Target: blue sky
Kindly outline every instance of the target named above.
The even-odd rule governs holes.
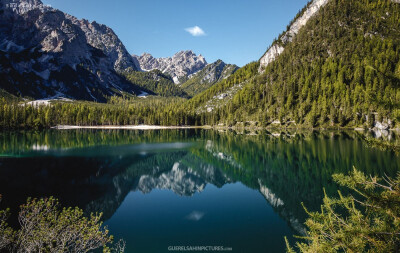
[[[43,2],[79,18],[83,18],[107,25],[113,29],[122,41],[130,53],[140,55],[146,51],[156,57],[168,57],[181,50],[191,49],[197,54],[202,54],[206,59],[210,63],[218,59],[241,66],[260,58],[270,44],[286,27],[290,21],[308,1],[304,0],[172,0],[120,0],[116,1],[104,0],[43,0]]]

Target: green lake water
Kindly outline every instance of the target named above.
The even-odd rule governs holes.
[[[18,206],[24,203],[28,197],[57,197],[64,206],[78,206],[86,212],[103,212],[105,224],[117,239],[122,238],[127,242],[127,252],[183,252],[172,250],[174,246],[223,246],[226,252],[285,252],[284,236],[295,242],[293,235],[302,235],[306,217],[301,202],[311,210],[318,210],[323,196],[323,187],[329,195],[334,195],[339,188],[332,181],[332,173],[348,173],[354,166],[367,174],[395,176],[400,167],[400,158],[392,152],[368,147],[356,132],[237,132],[192,129],[188,130],[56,130],[33,132],[0,132],[0,193],[3,197],[0,207],[9,207],[15,215],[18,211]],[[396,142],[398,137],[390,132],[386,138]],[[9,222],[16,226],[16,219],[14,215]]]

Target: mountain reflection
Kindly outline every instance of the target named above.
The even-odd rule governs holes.
[[[394,176],[398,170],[400,161],[393,153],[369,148],[363,142],[356,133],[322,132],[290,133],[249,133],[221,132],[202,130],[118,131],[75,131],[19,132],[1,133],[0,138],[2,157],[0,161],[0,192],[4,197],[1,207],[10,207],[14,213],[27,197],[55,196],[60,199],[63,205],[78,206],[88,212],[103,212],[106,220],[113,215],[130,192],[150,193],[155,189],[171,191],[180,196],[190,197],[203,191],[209,183],[220,188],[227,184],[238,183],[259,191],[268,203],[297,233],[302,233],[306,215],[300,204],[302,202],[313,211],[319,208],[323,194],[323,187],[330,194],[334,194],[338,189],[331,179],[331,174],[340,172],[346,173],[354,166],[368,174]],[[201,220],[206,214],[202,211],[194,211],[185,218],[192,221]]]

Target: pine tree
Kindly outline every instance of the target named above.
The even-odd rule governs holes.
[[[400,252],[400,172],[395,179],[387,177],[383,179],[375,177],[368,177],[355,169],[350,175],[337,174],[333,176],[334,181],[343,186],[353,191],[353,195],[345,196],[339,191],[339,198],[334,198],[330,197],[325,194],[320,212],[310,212],[305,208],[310,218],[305,223],[308,228],[306,236],[302,238],[306,241],[295,244],[299,251],[304,253],[309,252]],[[295,251],[286,240],[287,244],[287,251],[293,253]]]

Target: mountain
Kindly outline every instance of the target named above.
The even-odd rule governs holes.
[[[288,27],[287,31],[283,33],[280,37],[280,43],[276,42],[270,47],[260,60],[260,71],[267,66],[272,62],[284,51],[284,47],[286,43],[292,42],[293,39],[304,25],[306,25],[310,18],[317,14],[320,8],[328,3],[329,0],[315,0],[309,2],[305,8],[297,15],[292,23]]]
[[[179,84],[182,89],[189,95],[193,96],[207,89],[216,83],[228,77],[235,72],[239,68],[235,65],[225,63],[221,60],[217,60],[215,63],[208,64],[203,56],[198,56],[190,50],[188,51],[182,51],[175,54],[174,56],[166,58],[154,58],[151,54],[145,53],[141,56],[133,55],[133,58],[139,62],[142,70],[147,71],[151,71],[156,69],[171,76],[175,84]]]
[[[141,95],[156,95],[166,97],[179,97],[188,98],[189,96],[183,89],[174,83],[171,77],[167,74],[163,73],[157,69],[147,72],[139,71],[128,71],[123,73],[129,81],[134,84],[140,87],[143,91]]]
[[[264,56],[257,62],[249,64],[242,68],[225,80],[216,84],[206,91],[187,102],[185,106],[201,114],[202,124],[220,124],[233,125],[239,122],[252,122],[263,125],[275,125],[318,127],[324,128],[333,126],[390,129],[396,126],[400,120],[400,8],[399,1],[379,0],[354,0],[344,1],[326,0],[313,0],[295,18],[284,33],[277,38]]]
[[[160,58],[154,58],[151,54],[145,53],[141,56],[133,55],[133,59],[136,59],[140,64],[141,69],[145,71],[149,71],[157,69],[171,76],[176,84],[180,84],[188,80],[189,76],[203,69],[207,64],[207,60],[201,55],[197,55],[190,50],[186,51],[181,51],[177,53],[172,57]]]
[[[105,101],[105,97],[124,92],[133,93],[141,93],[140,88],[132,84],[119,75],[118,72],[129,70],[139,70],[139,65],[129,54],[115,33],[107,26],[85,20],[81,20],[45,5],[40,0],[0,0],[0,75],[1,81],[0,88],[12,94],[20,96],[29,96],[37,99],[62,96],[77,99],[101,101]]]
[[[148,174],[142,175],[133,189],[133,191],[140,191],[144,193],[149,193],[155,189],[167,189],[172,191],[176,194],[182,196],[192,196],[196,193],[204,190],[207,184],[213,184],[217,186],[222,186],[225,184],[230,182],[228,178],[218,169],[208,164],[201,164],[200,167],[195,170],[188,168],[177,161],[170,170],[154,175]]]
[[[189,94],[193,96],[206,90],[216,83],[227,78],[235,72],[239,68],[235,65],[229,64],[224,63],[222,60],[218,60],[215,62],[207,65],[201,70],[194,74],[188,77],[191,78],[180,86]]]

